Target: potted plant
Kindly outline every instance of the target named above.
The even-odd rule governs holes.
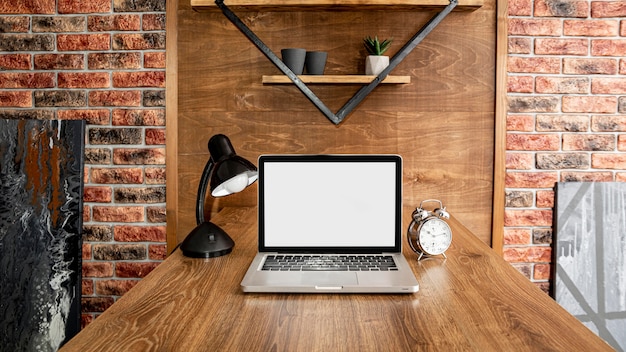
[[[366,58],[365,71],[366,75],[377,75],[385,69],[389,64],[389,57],[383,55],[389,48],[393,38],[380,41],[376,35],[374,38],[368,36],[363,39],[363,43],[366,50],[369,55]]]

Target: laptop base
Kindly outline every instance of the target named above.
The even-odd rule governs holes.
[[[259,253],[255,257],[241,283],[243,292],[290,293],[413,293],[419,290],[418,283],[403,255],[394,253],[388,255],[392,256],[398,267],[398,271],[391,272],[387,271],[383,272],[325,271],[306,272],[300,271],[261,271],[266,255],[273,255],[277,253]]]

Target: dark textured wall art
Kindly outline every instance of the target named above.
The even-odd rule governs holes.
[[[556,189],[555,230],[555,244],[554,257],[555,269],[554,296],[557,302],[617,350],[622,351],[626,350],[626,183],[616,182],[574,182],[570,183],[558,183]]]
[[[80,328],[81,244],[84,136],[85,122],[76,121],[0,120],[0,351],[56,351],[62,343],[77,333]]]

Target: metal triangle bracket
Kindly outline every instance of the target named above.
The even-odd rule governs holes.
[[[359,89],[336,113],[333,113],[308,87],[298,76],[294,74],[270,48],[224,3],[224,0],[215,0],[216,5],[220,8],[222,12],[256,47],[281,71],[297,86],[300,90],[330,121],[336,125],[340,124],[348,114],[354,110],[389,74],[414,48],[458,5],[458,0],[450,0],[449,4],[441,11],[435,14],[390,60],[389,66],[386,68],[368,84]]]

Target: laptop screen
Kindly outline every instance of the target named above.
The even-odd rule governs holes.
[[[400,252],[400,240],[402,188],[402,171],[401,158],[396,155],[264,155],[259,158],[259,247],[261,251],[328,252]]]

